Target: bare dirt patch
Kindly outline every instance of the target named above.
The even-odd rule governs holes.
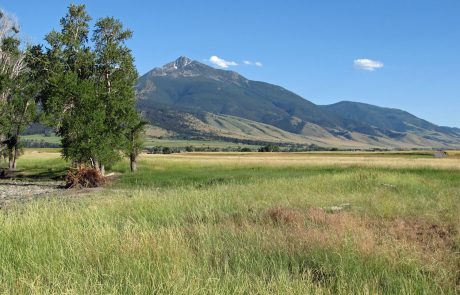
[[[424,251],[431,252],[443,250],[451,250],[455,243],[456,230],[453,226],[424,222],[425,221],[406,219],[397,219],[392,224],[389,231],[392,235],[398,239],[402,239],[412,243],[416,243]]]
[[[63,190],[62,186],[62,182],[50,181],[41,181],[43,182],[16,180],[0,180],[0,209],[5,208],[13,202],[19,202],[21,203],[29,201],[36,198],[48,196],[55,194]]]

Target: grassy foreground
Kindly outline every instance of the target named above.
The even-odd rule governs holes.
[[[411,157],[402,155],[379,157],[314,154],[236,154],[200,154],[143,156],[138,175],[126,173],[106,189],[72,197],[53,196],[0,212],[0,293],[65,294],[457,294],[460,290],[460,158],[439,159]],[[30,170],[49,165],[52,171],[61,171],[65,164],[56,153],[27,153],[18,164]],[[113,168],[120,172],[127,172],[126,162]]]

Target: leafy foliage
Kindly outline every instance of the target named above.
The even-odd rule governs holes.
[[[34,55],[38,61],[36,71],[40,76],[43,87],[41,98],[48,123],[56,128],[56,134],[62,137],[63,157],[76,163],[90,165],[97,169],[110,165],[120,159],[122,151],[127,150],[132,144],[129,136],[139,123],[140,119],[135,109],[135,100],[134,85],[137,78],[137,72],[133,64],[134,60],[129,49],[124,43],[132,36],[132,32],[124,29],[121,22],[111,17],[98,20],[91,38],[89,22],[91,18],[87,13],[84,5],[71,5],[66,16],[61,19],[61,32],[52,31],[46,37],[49,47],[45,50],[35,46]]]
[[[263,146],[258,149],[259,152],[278,152],[280,151],[280,147],[275,145],[269,144],[270,145]]]
[[[21,148],[20,135],[36,117],[36,106],[35,99],[37,88],[29,67],[30,58],[29,51],[21,49],[21,42],[18,36],[19,29],[17,24],[13,18],[2,11],[0,14],[0,156],[9,158],[9,170],[16,170],[16,161],[21,152]]]

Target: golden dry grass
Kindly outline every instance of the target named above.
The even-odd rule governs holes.
[[[326,166],[349,167],[369,167],[392,168],[424,168],[460,170],[460,158],[453,157],[443,158],[406,157],[403,155],[394,156],[390,153],[383,156],[376,156],[372,153],[354,153],[350,152],[349,154],[305,153],[190,153],[167,155],[143,155],[143,159],[150,161],[166,160],[170,162],[181,163],[197,163],[219,165],[224,165],[229,164],[233,165],[248,166],[260,164],[268,166]]]

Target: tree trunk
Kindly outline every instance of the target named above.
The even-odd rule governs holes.
[[[103,177],[105,174],[105,168],[104,164],[101,163],[100,165],[100,169],[99,170]]]
[[[16,170],[17,169],[17,165],[18,151],[17,146],[14,151],[13,158],[13,170]]]
[[[137,171],[137,160],[135,155],[131,154],[130,157],[130,166],[131,172],[133,172]]]
[[[98,159],[94,158],[93,160],[92,158],[92,168],[97,169],[95,170],[100,171],[100,165]]]
[[[14,169],[14,161],[13,157],[14,159],[13,151],[9,151],[8,160],[8,165],[9,171],[13,171]]]
[[[15,171],[17,166],[16,160],[17,158],[17,150],[14,148],[13,148],[9,150],[8,159],[8,165],[9,171]]]

